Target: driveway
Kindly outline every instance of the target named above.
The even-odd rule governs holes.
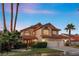
[[[48,48],[60,50],[64,51],[64,54],[68,56],[79,56],[79,49],[77,48],[70,47],[64,46],[52,46],[52,44],[50,44],[49,43]]]

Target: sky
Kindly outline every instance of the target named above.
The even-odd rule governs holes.
[[[56,27],[60,29],[61,29],[60,33],[68,33],[65,29],[66,25],[70,23],[74,24],[76,29],[72,31],[72,34],[79,34],[79,4],[77,3],[27,3],[23,4],[21,2],[19,6],[19,11],[18,15],[16,28],[17,30],[21,30],[32,25],[34,25],[40,22],[41,23],[43,24],[50,23]],[[10,14],[11,16],[10,11],[10,4],[6,3],[5,6],[5,12],[6,18],[7,26],[8,30],[10,26],[10,18],[11,20]],[[2,30],[3,26],[3,21],[1,20],[3,20],[2,16],[2,12],[1,3],[0,5],[0,30]],[[16,10],[15,12],[16,9],[16,4],[14,4],[14,17],[15,15]]]

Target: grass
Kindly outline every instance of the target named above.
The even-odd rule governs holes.
[[[56,50],[54,49],[42,48],[37,48],[39,49],[35,48],[37,49],[31,49],[33,50],[26,54],[29,55],[38,55],[38,56],[42,54],[42,53],[50,55],[54,56],[52,55],[60,55],[63,51]]]
[[[78,48],[79,48],[79,45],[75,45],[71,47]]]
[[[4,55],[15,56],[41,56],[42,54],[47,55],[54,56],[63,55],[63,51],[56,50],[54,49],[43,48],[39,48],[37,49],[36,47],[35,49],[31,49],[30,51],[25,50],[27,51],[14,51],[8,52],[8,54],[5,53]]]
[[[44,52],[42,53],[47,52],[61,52],[61,51],[54,49],[42,48],[36,48],[31,50],[34,52],[38,52],[41,53]]]

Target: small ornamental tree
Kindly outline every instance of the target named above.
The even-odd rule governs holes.
[[[10,52],[11,48],[13,48],[16,43],[20,41],[20,33],[17,31],[15,32],[3,31],[0,36],[0,48],[1,52],[3,50],[7,51],[6,50],[8,51],[9,50]]]
[[[3,31],[2,34],[0,36],[0,50],[1,52],[6,51],[7,51],[7,52],[11,50],[10,47],[9,36],[9,32],[7,31],[4,33]]]

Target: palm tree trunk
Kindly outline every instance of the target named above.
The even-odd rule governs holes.
[[[13,3],[11,3],[11,17],[10,26],[10,30],[12,33],[13,27]]]
[[[69,37],[71,34],[71,29],[69,29]]]
[[[16,12],[14,24],[14,32],[16,28],[17,17],[18,15],[18,11],[19,3],[17,3],[16,8]]]
[[[4,3],[2,3],[2,12],[3,18],[4,30],[7,30],[6,23],[5,14],[4,7]]]

